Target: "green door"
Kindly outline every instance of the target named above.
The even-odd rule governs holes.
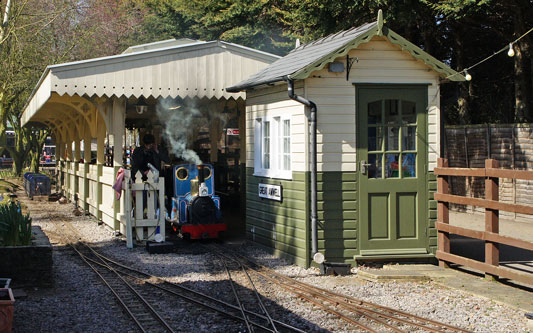
[[[359,202],[359,222],[360,256],[382,256],[427,254],[426,217],[426,204],[427,127],[426,115],[427,97],[427,86],[367,86],[357,87],[358,141]]]

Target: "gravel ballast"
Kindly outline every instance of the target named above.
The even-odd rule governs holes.
[[[15,300],[14,332],[136,332],[135,327],[107,289],[73,251],[61,241],[61,233],[66,232],[65,223],[70,223],[81,235],[83,239],[104,254],[130,266],[221,299],[235,303],[226,272],[219,258],[198,245],[178,249],[177,253],[165,254],[150,254],[141,246],[128,250],[123,239],[115,236],[114,232],[105,225],[99,225],[93,217],[73,215],[74,205],[49,202],[30,201],[19,192],[20,199],[29,207],[34,225],[39,225],[48,236],[54,248],[54,287],[45,289],[23,288],[28,297]],[[371,282],[358,279],[356,275],[341,277],[319,276],[317,268],[304,269],[272,256],[250,243],[243,243],[237,247],[240,253],[245,253],[259,262],[297,280],[370,302],[386,306],[477,332],[528,332],[527,324],[522,311],[456,290],[446,288],[430,281],[422,282]],[[275,319],[297,326],[306,331],[317,331],[354,332],[358,331],[339,319],[313,306],[293,295],[252,275],[254,283]],[[176,303],[176,314],[181,315],[178,331],[225,332],[245,331],[245,327],[220,316],[207,317],[203,320],[187,320],[187,316],[202,314],[205,310],[189,306],[189,310],[178,309],[183,303]],[[250,289],[244,276],[235,269],[231,276],[244,289]]]

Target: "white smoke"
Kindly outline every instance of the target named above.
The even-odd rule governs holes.
[[[179,104],[172,100],[164,99],[160,99],[156,107],[157,115],[163,127],[164,135],[169,145],[168,149],[171,154],[188,162],[196,164],[203,164],[197,153],[192,150],[188,149],[188,137],[193,127],[194,129],[195,118],[201,117],[201,112],[193,105]]]

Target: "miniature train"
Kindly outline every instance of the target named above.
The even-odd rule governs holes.
[[[215,195],[214,174],[214,169],[212,165],[208,164],[183,164],[172,167],[172,184],[169,195],[171,198],[168,211],[169,213],[168,220],[175,231],[179,231],[184,239],[198,239],[219,238],[227,229],[227,225],[221,221],[221,217],[220,198]]]

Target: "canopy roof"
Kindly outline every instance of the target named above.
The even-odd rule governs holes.
[[[257,72],[279,58],[278,56],[239,45],[220,41],[207,42],[185,39],[179,39],[140,45],[128,48],[123,54],[68,63],[48,66],[31,95],[25,108],[22,120],[23,125],[30,121],[45,105],[53,95],[81,96],[86,97],[141,97],[184,98],[188,97],[211,98],[244,98],[244,93],[237,95],[228,93],[225,88],[238,82]]]
[[[422,62],[435,71],[439,73],[441,77],[454,81],[465,81],[463,76],[396,33],[384,25],[381,11],[380,9],[377,21],[339,32],[298,47],[293,50],[286,56],[276,61],[261,71],[231,87],[226,90],[230,92],[239,92],[257,86],[290,79],[305,79],[314,71],[319,70],[339,57],[347,54],[351,49],[355,49],[361,44],[368,42],[375,36],[384,36],[393,44],[398,45],[401,49]]]

